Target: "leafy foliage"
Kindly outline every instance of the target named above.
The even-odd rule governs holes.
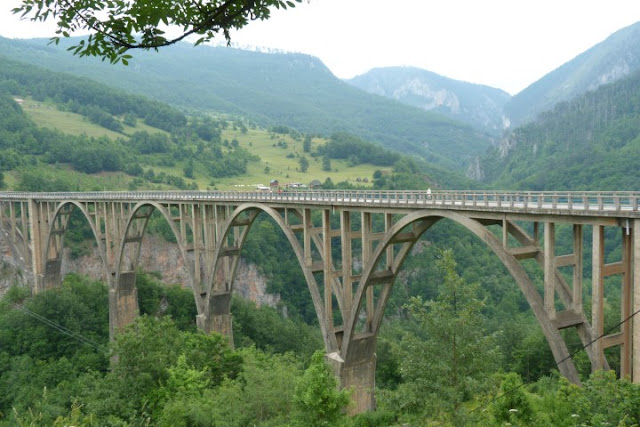
[[[299,424],[312,426],[337,425],[344,416],[343,411],[349,403],[350,390],[337,390],[337,380],[324,358],[324,352],[318,351],[312,355],[311,363],[295,388],[294,404],[297,411],[296,418]]]
[[[311,300],[304,276],[297,259],[293,253],[290,245],[284,234],[272,220],[259,217],[254,224],[243,246],[242,255],[250,262],[258,266],[261,272],[268,278],[267,291],[274,294],[279,294],[286,303],[289,315],[294,318],[302,318],[306,323],[314,324],[317,318],[314,306]]]
[[[101,284],[88,281],[78,276],[69,275],[62,288],[28,298],[27,294],[16,288],[7,294],[0,303],[0,401],[0,414],[21,413],[26,413],[30,408],[37,413],[43,412],[42,424],[50,424],[57,416],[65,414],[73,399],[82,390],[77,381],[89,372],[106,372],[108,366],[107,349],[108,335],[108,305],[106,288]],[[42,317],[48,320],[49,324],[42,322]]]
[[[283,316],[274,309],[266,306],[256,307],[255,303],[235,297],[232,301],[231,311],[233,315],[234,338],[237,347],[247,347],[254,346],[258,349],[266,352],[282,354],[291,352],[305,359],[310,358],[314,352],[324,347],[318,328]]]
[[[302,364],[310,358],[309,349],[301,349],[303,353],[274,354],[248,346],[236,352],[230,349],[224,337],[179,330],[170,317],[142,316],[120,333],[112,344],[110,353],[106,353],[108,293],[103,285],[87,281],[79,276],[67,276],[62,289],[45,292],[31,298],[23,288],[12,288],[0,301],[0,338],[3,344],[0,355],[0,426],[19,425],[149,425],[171,426],[178,425],[213,426],[284,425],[302,420],[300,426],[318,413],[304,413],[296,406],[294,392],[325,396],[326,407],[314,403],[314,410],[321,411],[325,420],[346,419],[340,410],[348,401],[348,392],[337,392],[335,379],[324,363],[321,351],[315,356],[304,380]],[[50,332],[51,327],[25,314],[26,307],[51,323],[57,323],[90,338],[93,329],[100,330],[102,347],[82,346],[70,337]],[[238,319],[255,329],[254,337],[269,335],[260,331],[262,321],[249,322],[241,314]],[[140,288],[145,305],[153,306],[148,285]],[[177,307],[194,303],[173,298],[168,303]],[[183,294],[191,296],[190,290],[180,290]],[[295,346],[294,338],[289,338],[289,345]],[[108,368],[108,355],[114,363]],[[271,311],[264,319],[278,313]],[[161,301],[165,296],[155,295]],[[287,327],[293,332],[293,325]]]
[[[355,136],[342,132],[340,133],[334,133],[326,144],[318,150],[320,154],[323,154],[335,159],[351,159],[353,164],[368,163],[379,166],[391,166],[402,157],[397,153],[374,144],[369,143]]]
[[[439,415],[458,424],[466,415],[462,404],[476,394],[488,388],[490,374],[496,368],[498,352],[494,337],[486,335],[485,320],[482,312],[484,304],[478,296],[479,285],[466,283],[456,272],[456,265],[451,251],[444,251],[438,265],[445,276],[435,300],[424,301],[420,296],[412,298],[407,308],[419,325],[422,337],[407,332],[399,346],[395,348],[400,360],[400,369],[404,381],[396,390],[397,405],[406,413]]]
[[[510,373],[505,376],[500,388],[501,397],[496,401],[492,407],[493,414],[496,421],[500,423],[510,423],[511,425],[526,424],[532,421],[531,419],[533,411],[527,395],[523,389],[523,384],[521,378],[515,373]]]
[[[238,351],[243,359],[243,370],[236,379],[226,379],[215,392],[211,404],[213,411],[213,418],[218,426],[277,425],[286,425],[290,421],[294,406],[294,393],[296,385],[302,373],[302,366],[289,354],[281,355],[265,353],[250,347]]]

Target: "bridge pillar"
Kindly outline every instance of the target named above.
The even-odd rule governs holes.
[[[26,204],[21,204],[20,209],[21,220],[22,224],[28,223],[28,230],[23,228],[22,232],[23,240],[28,241],[28,246],[30,246],[30,257],[32,264],[31,266],[33,274],[34,282],[33,292],[37,293],[47,289],[46,273],[42,271],[43,267],[42,261],[43,257],[43,240],[46,233],[46,228],[43,229],[46,223],[42,218],[38,203],[30,198]],[[16,213],[13,205],[11,205],[12,210],[11,212],[13,227],[14,231],[16,226]]]
[[[343,360],[338,352],[329,353],[326,357],[340,383],[341,389],[351,389],[352,394],[351,396],[352,404],[348,409],[349,414],[352,415],[375,410],[376,406],[375,400],[376,342],[376,336],[372,334],[364,334],[367,336],[361,337],[356,337],[351,344],[352,346],[347,360]]]
[[[640,219],[634,219],[632,232],[633,246],[633,313],[638,313],[640,310]],[[632,318],[633,323],[632,350],[632,379],[634,383],[640,383],[640,319],[637,315]]]
[[[126,326],[134,321],[139,314],[137,291],[135,284],[136,276],[136,272],[124,272],[119,275],[118,283],[116,287],[111,287],[109,294],[110,314],[109,327],[110,325],[110,337],[113,339],[116,333]]]
[[[233,347],[232,315],[230,311],[231,303],[231,292],[212,294],[209,300],[208,313],[204,313],[197,316],[196,320],[198,328],[204,332],[208,333],[215,332],[227,337],[231,347]]]
[[[62,283],[62,279],[61,270],[62,262],[60,258],[55,259],[51,259],[46,261],[44,276],[41,285],[45,290],[59,287]]]

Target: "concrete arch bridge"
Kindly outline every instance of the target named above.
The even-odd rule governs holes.
[[[343,387],[354,387],[355,413],[374,408],[376,340],[391,289],[407,255],[420,236],[441,219],[454,221],[478,236],[506,267],[526,298],[548,342],[561,373],[574,383],[580,383],[578,374],[560,330],[574,328],[585,346],[593,370],[608,368],[604,350],[610,347],[620,348],[621,374],[640,382],[640,322],[635,316],[617,331],[599,339],[604,334],[604,280],[606,276],[620,275],[621,293],[620,319],[627,319],[640,308],[640,267],[640,193],[606,192],[364,191],[304,191],[287,193],[179,191],[164,192],[0,193],[0,233],[9,241],[14,256],[23,258],[31,268],[34,293],[60,284],[63,240],[72,212],[79,211],[92,228],[109,288],[111,335],[138,316],[135,275],[142,240],[152,212],[159,212],[168,222],[184,258],[198,313],[196,321],[200,329],[232,336],[231,293],[242,246],[258,214],[267,214],[284,232],[303,271],[323,335],[328,358]],[[592,275],[591,314],[583,311],[583,274],[585,227],[592,232]],[[623,251],[618,261],[606,263],[604,255],[604,229],[615,228]],[[568,224],[573,237],[573,252],[557,254],[555,232],[558,224]],[[523,260],[536,260],[544,273],[544,289],[540,293],[522,265]]]

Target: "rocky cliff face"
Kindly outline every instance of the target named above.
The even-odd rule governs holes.
[[[485,174],[481,164],[481,160],[479,157],[475,157],[470,163],[468,167],[466,172],[466,176],[477,181],[481,181],[485,179]]]
[[[14,247],[10,244],[5,231],[0,228],[0,296],[4,294],[9,287],[13,285],[18,285],[25,286],[32,281],[24,260],[20,256]]]
[[[187,287],[189,282],[188,274],[184,267],[184,261],[178,249],[177,245],[168,243],[157,236],[146,236],[143,242],[140,255],[140,266],[143,271],[156,274],[160,277],[160,281],[166,284],[180,284]],[[256,265],[241,261],[236,276],[234,287],[234,292],[239,295],[254,302],[258,305],[276,306],[280,300],[279,295],[267,294],[266,289],[267,284],[266,278],[260,275]],[[4,293],[9,286],[16,283],[27,286],[31,283],[29,270],[22,260],[14,256],[15,252],[11,248],[4,232],[0,231],[0,296]],[[71,272],[86,275],[96,280],[105,280],[106,273],[96,251],[89,255],[71,259],[67,250],[61,267],[63,275]]]
[[[397,100],[403,103],[421,108],[428,111],[435,111],[493,133],[502,129],[502,108],[511,96],[500,89],[453,80],[428,71],[410,67],[389,67],[387,68],[377,68],[347,81],[349,83],[365,91]]]

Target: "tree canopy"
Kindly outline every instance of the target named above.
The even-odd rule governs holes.
[[[69,37],[75,33],[90,32],[89,36],[70,48],[74,54],[82,56],[97,56],[115,63],[121,60],[125,65],[130,57],[126,52],[132,49],[156,49],[176,43],[190,36],[197,36],[196,45],[212,40],[222,32],[228,44],[231,40],[230,31],[244,27],[249,21],[269,19],[272,8],[283,9],[292,8],[303,0],[197,0],[186,2],[178,2],[171,0],[139,0],[134,2],[127,0],[84,0],[80,2],[65,0],[22,0],[21,4],[12,11],[34,21],[55,20],[57,25],[56,36],[51,39],[57,44],[61,37]],[[180,30],[176,36],[169,36],[165,31],[169,26]]]

